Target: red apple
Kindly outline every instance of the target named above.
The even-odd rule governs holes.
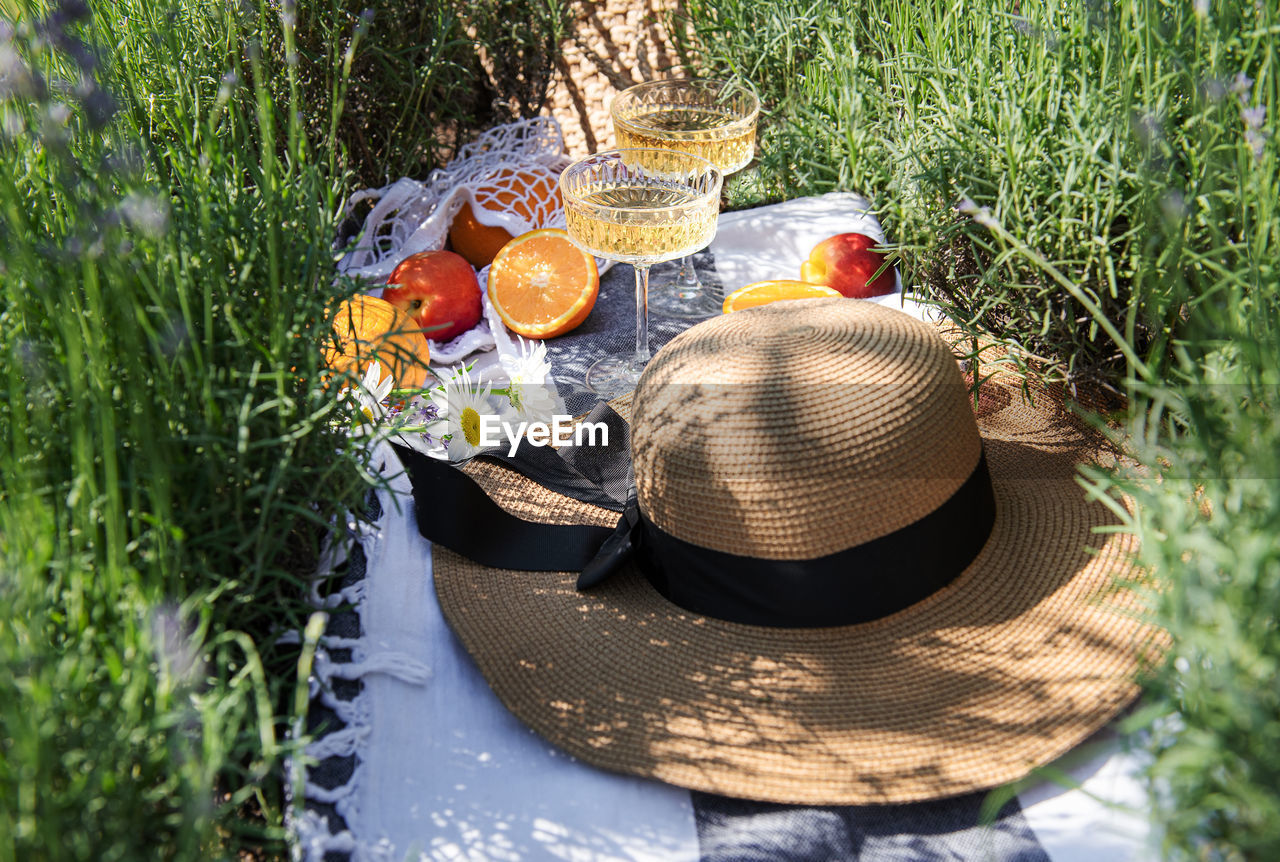
[[[866,298],[892,293],[896,290],[895,275],[892,267],[887,268],[873,279],[875,274],[885,262],[885,253],[872,250],[878,243],[874,238],[858,233],[844,233],[827,238],[814,247],[806,261],[801,265],[801,279],[806,282],[829,286],[848,298]]]
[[[476,274],[466,259],[455,253],[441,250],[424,252],[408,257],[397,266],[388,279],[388,287],[383,290],[382,298],[406,312],[425,332],[427,338],[438,341],[447,341],[475,326],[482,316],[481,294]]]

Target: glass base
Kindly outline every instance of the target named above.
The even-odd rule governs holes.
[[[610,356],[596,361],[587,370],[585,382],[588,389],[607,400],[626,394],[634,390],[639,380],[643,367],[633,356]]]
[[[666,317],[687,320],[701,320],[720,314],[722,310],[722,304],[709,295],[701,285],[692,289],[678,283],[674,282],[669,284],[659,285],[652,285],[649,294],[648,308],[650,312]]]

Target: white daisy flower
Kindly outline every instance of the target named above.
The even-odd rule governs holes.
[[[553,417],[557,406],[553,383],[550,379],[551,365],[546,357],[546,348],[544,342],[527,340],[520,336],[516,336],[519,353],[512,355],[503,354],[500,358],[501,366],[509,378],[508,397],[512,407],[519,418],[548,421]]]
[[[438,422],[446,421],[449,438],[447,448],[449,459],[455,461],[466,460],[481,451],[481,417],[497,414],[489,402],[492,386],[484,383],[479,376],[473,381],[468,370],[464,366],[440,387],[433,389],[430,393],[430,397],[437,410]]]
[[[394,381],[390,373],[383,379],[380,363],[374,360],[369,365],[362,381],[356,385],[355,390],[345,388],[339,392],[339,398],[346,398],[354,402],[356,422],[351,431],[352,436],[363,436],[372,432],[387,413],[384,403],[394,386]]]

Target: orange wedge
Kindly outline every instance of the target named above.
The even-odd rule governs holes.
[[[839,292],[830,287],[792,280],[768,280],[754,283],[741,288],[731,293],[725,298],[722,310],[727,313],[783,300],[803,299],[842,296]]]
[[[488,297],[496,312],[512,331],[529,338],[549,338],[569,332],[584,321],[595,304],[599,286],[599,274],[594,258],[574,245],[563,229],[540,229],[523,234],[507,243],[493,260],[488,277]]]

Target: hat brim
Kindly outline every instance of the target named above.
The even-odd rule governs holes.
[[[1075,479],[1078,462],[1097,460],[1103,441],[1047,395],[1028,400],[1011,381],[985,383],[977,413],[997,501],[997,523],[983,551],[951,585],[909,608],[873,622],[833,628],[786,629],[741,625],[689,613],[662,598],[633,566],[586,593],[575,591],[576,574],[487,569],[437,545],[433,550],[435,589],[447,620],[505,706],[543,737],[586,763],[702,791],[765,801],[814,804],[901,803],[946,797],[1006,784],[1053,760],[1105,725],[1135,698],[1142,651],[1155,633],[1141,621],[1136,595],[1125,588],[1135,546],[1106,505],[1090,500]],[[617,514],[564,498],[494,464],[476,473],[503,507],[533,521],[613,524]]]

